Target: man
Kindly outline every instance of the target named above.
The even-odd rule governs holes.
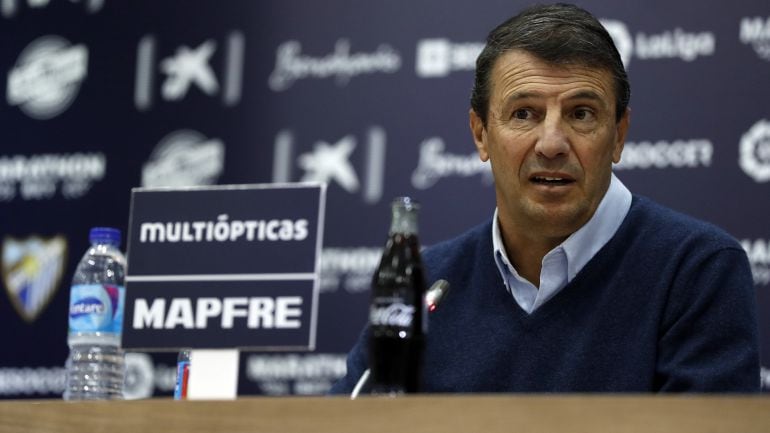
[[[439,278],[447,279],[453,290],[431,316],[425,349],[421,391],[431,392],[754,392],[759,390],[759,367],[755,299],[748,261],[738,242],[719,229],[632,195],[612,173],[611,164],[619,162],[629,122],[629,83],[619,55],[608,33],[591,14],[574,6],[560,5],[531,7],[492,30],[478,59],[469,123],[480,158],[490,162],[495,181],[497,207],[493,220],[425,251],[423,259],[429,282]],[[334,392],[349,392],[367,365],[365,332],[348,359],[348,375],[335,385]]]

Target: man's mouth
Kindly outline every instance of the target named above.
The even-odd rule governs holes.
[[[534,176],[530,178],[531,182],[544,185],[553,185],[555,186],[566,185],[574,182],[574,180],[569,178],[561,177],[539,176]]]

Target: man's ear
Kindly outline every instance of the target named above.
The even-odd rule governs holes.
[[[629,130],[631,109],[627,107],[621,119],[616,123],[616,139],[612,154],[614,163],[619,163],[620,161],[628,129]]]
[[[480,159],[485,163],[489,158],[487,143],[486,130],[482,120],[472,108],[469,111],[469,117],[470,127],[473,137]]]

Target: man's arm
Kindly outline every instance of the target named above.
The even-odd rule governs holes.
[[[347,370],[346,375],[337,381],[328,393],[332,394],[350,394],[363,373],[368,367],[367,347],[368,343],[368,327],[365,327],[360,335],[358,340],[348,355],[347,360]]]
[[[665,392],[758,392],[760,388],[760,373],[755,293],[749,264],[745,252],[737,247],[720,249],[704,259],[676,280],[671,291],[661,327],[656,383],[656,389]]]

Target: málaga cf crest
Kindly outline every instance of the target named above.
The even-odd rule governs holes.
[[[67,243],[64,237],[59,235],[48,239],[35,236],[20,240],[9,237],[5,238],[2,247],[2,273],[3,281],[11,301],[18,313],[28,322],[34,321],[47,305],[59,286],[65,265]]]

